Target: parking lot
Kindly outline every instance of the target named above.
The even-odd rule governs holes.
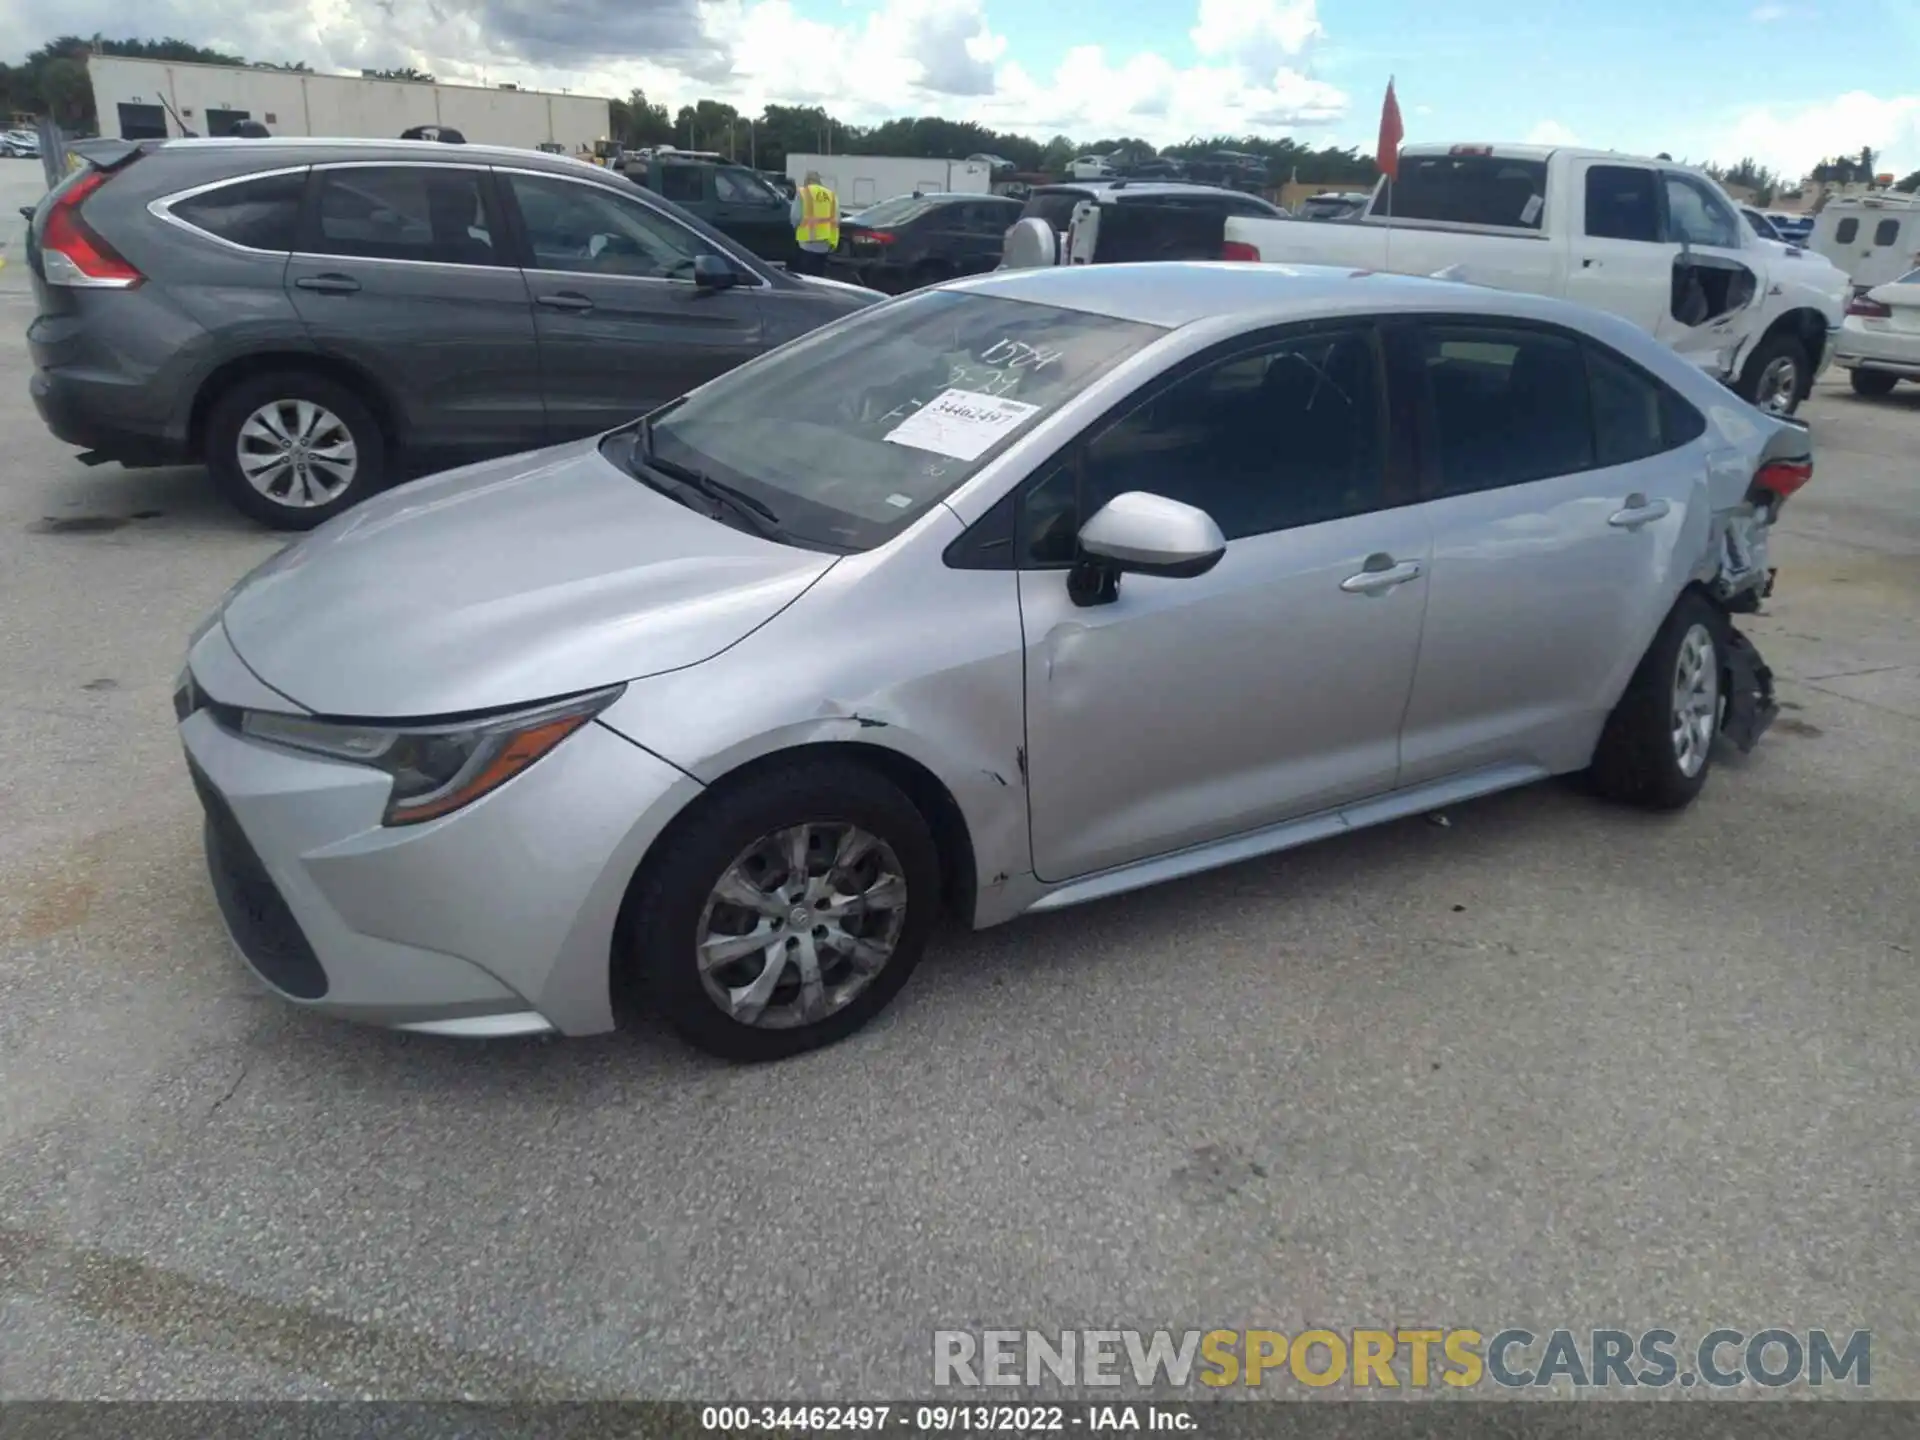
[[[218,502],[198,470],[87,469],[42,429],[26,395],[29,293],[16,212],[33,175],[0,172],[0,689],[0,1397],[609,1396],[751,1398],[927,1395],[933,1328],[1457,1326],[1872,1329],[1875,1395],[1920,1399],[1920,1266],[1914,1206],[1920,1077],[1920,385],[1864,402],[1829,378],[1809,406],[1818,470],[1787,510],[1769,613],[1743,622],[1781,679],[1783,716],[1751,757],[1725,754],[1698,805],[1669,819],[1603,806],[1566,785],[1544,785],[1117,900],[942,939],[899,1002],[848,1044],[767,1069],[725,1068],[652,1027],[590,1040],[459,1043],[323,1023],[263,994],[231,952],[209,892],[168,699],[187,633],[234,579],[283,543]]]

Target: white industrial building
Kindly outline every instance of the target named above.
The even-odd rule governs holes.
[[[570,154],[609,135],[609,102],[605,98],[517,89],[478,87],[95,55],[88,64],[101,136],[137,139],[180,136],[183,127],[203,136],[222,135],[240,120],[261,121],[274,136],[395,138],[413,127],[435,125],[458,129],[469,142],[531,148],[554,143]]]

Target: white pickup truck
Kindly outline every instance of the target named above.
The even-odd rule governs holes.
[[[1628,318],[1766,411],[1792,414],[1824,365],[1850,295],[1846,276],[1820,255],[1760,240],[1712,178],[1679,164],[1596,151],[1505,145],[1406,146],[1397,184],[1381,179],[1367,208],[1350,220],[1320,223],[1232,216],[1225,222],[1223,259],[1275,263],[1325,264],[1417,274],[1436,274],[1493,287],[1562,297]]]

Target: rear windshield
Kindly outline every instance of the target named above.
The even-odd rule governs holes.
[[[1372,213],[1397,219],[1419,220],[1540,230],[1546,189],[1546,163],[1542,160],[1476,156],[1402,156],[1400,181],[1387,183]]]
[[[910,196],[896,197],[881,201],[858,212],[857,217],[860,224],[873,226],[903,225],[919,217],[935,207],[936,202]]]
[[[1087,191],[1048,191],[1032,193],[1021,212],[1019,219],[1040,218],[1045,220],[1057,231],[1063,232],[1069,228],[1074,208],[1083,200],[1093,198]]]
[[[655,419],[653,450],[666,464],[695,470],[744,491],[775,514],[782,539],[842,552],[877,546],[923,514],[1043,419],[1121,361],[1165,335],[1159,327],[1083,312],[963,292],[927,290],[870,310],[728,372]]]

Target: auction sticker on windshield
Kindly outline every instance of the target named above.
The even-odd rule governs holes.
[[[883,437],[885,441],[971,462],[1041,409],[1036,405],[961,389],[948,389],[915,411]]]

